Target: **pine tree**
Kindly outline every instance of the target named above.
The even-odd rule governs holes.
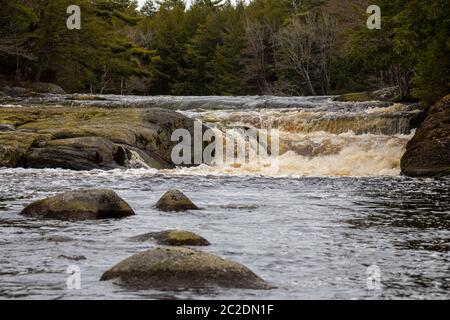
[[[158,10],[157,5],[154,0],[146,0],[140,11],[143,15],[147,17],[151,17],[155,15],[157,11]]]
[[[220,35],[221,43],[215,49],[214,55],[207,65],[207,78],[209,80],[206,86],[211,94],[218,95],[244,95],[249,92],[247,86],[244,75],[245,65],[245,59],[244,54],[247,41],[245,35],[245,31],[243,19],[244,9],[243,2],[234,8],[228,3],[222,11],[223,29]]]

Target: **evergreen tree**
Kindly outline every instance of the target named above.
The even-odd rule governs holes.
[[[144,16],[148,17],[152,17],[157,11],[158,10],[157,5],[154,0],[146,0],[140,11]]]
[[[11,79],[48,81],[60,84],[68,91],[82,91],[148,94],[217,95],[265,94],[297,95],[370,90],[384,86],[399,85],[401,100],[417,98],[429,105],[449,92],[449,21],[447,0],[376,0],[382,11],[382,30],[368,30],[365,23],[367,0],[238,0],[194,0],[189,8],[184,0],[147,0],[140,11],[137,0],[0,0],[0,72]],[[73,4],[80,5],[82,13],[82,30],[68,30],[66,26],[67,7]]]
[[[354,37],[353,55],[358,59],[364,60],[366,64],[370,66],[373,73],[383,73],[388,82],[398,85],[400,89],[401,99],[409,99],[414,96],[420,99],[426,104],[431,104],[449,92],[449,64],[448,60],[449,52],[449,18],[446,9],[449,3],[444,0],[438,0],[426,2],[418,0],[407,1],[403,0],[383,0],[378,2],[381,8],[383,17],[381,30],[371,30],[363,29],[356,33]]]
[[[223,28],[220,35],[221,43],[216,46],[214,53],[207,65],[207,73],[206,78],[208,79],[207,88],[210,93],[216,95],[244,95],[248,93],[249,89],[245,80],[244,72],[245,68],[245,50],[247,42],[243,19],[244,11],[244,7],[243,3],[238,4],[235,10],[230,3],[228,3],[222,12]]]

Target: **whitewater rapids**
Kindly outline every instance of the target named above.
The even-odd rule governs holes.
[[[397,104],[374,106],[362,103],[350,106],[326,100],[313,106],[292,108],[232,110],[199,110],[185,111],[186,114],[203,122],[223,130],[230,127],[251,127],[259,129],[274,128],[280,130],[280,157],[269,159],[269,164],[263,165],[257,161],[238,164],[231,162],[214,166],[203,165],[196,167],[162,171],[166,173],[192,175],[259,175],[275,177],[290,176],[357,176],[361,177],[380,176],[396,176],[400,174],[400,161],[406,149],[407,144],[414,134],[413,120],[420,114],[420,110],[411,105]]]

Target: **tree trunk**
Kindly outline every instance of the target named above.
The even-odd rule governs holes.
[[[42,63],[40,63],[38,67],[37,74],[36,72],[35,80],[36,82],[40,82],[42,74]]]

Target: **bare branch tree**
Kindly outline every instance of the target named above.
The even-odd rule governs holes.
[[[313,95],[317,94],[319,85],[323,94],[329,94],[331,83],[331,68],[332,54],[336,39],[336,35],[334,27],[334,23],[326,13],[318,14],[309,13],[302,17],[294,17],[287,26],[280,30],[277,43],[279,52],[280,65],[284,68],[293,71],[298,77],[298,82],[307,86],[309,93]]]
[[[250,62],[247,66],[247,72],[251,78],[250,80],[256,80],[259,91],[265,94],[273,94],[273,89],[269,79],[269,72],[268,68],[270,58],[272,61],[275,54],[275,33],[270,26],[262,22],[256,20],[246,19],[245,24],[246,35],[248,42],[248,50],[247,54],[250,58]]]
[[[321,76],[322,90],[324,94],[329,94],[331,85],[331,67],[333,52],[337,40],[336,27],[336,22],[330,18],[329,14],[322,13],[320,22],[318,26],[317,42],[320,52],[320,57],[319,62],[321,70]]]

